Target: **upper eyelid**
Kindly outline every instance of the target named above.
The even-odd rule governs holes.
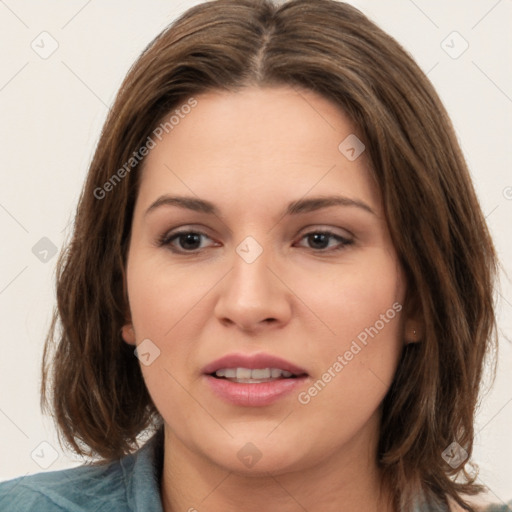
[[[303,236],[309,233],[314,233],[318,232],[323,233],[328,233],[337,236],[344,237],[344,235],[339,233],[337,230],[341,230],[348,234],[349,237],[354,238],[356,237],[351,231],[346,228],[336,227],[324,226],[317,224],[312,224],[305,227],[299,231],[299,235]]]
[[[208,238],[212,239],[212,238],[205,229],[201,228],[198,229],[185,226],[167,231],[162,235],[162,238],[172,238],[181,235],[191,233],[199,234]]]
[[[331,233],[335,235],[343,236],[336,232],[336,230],[341,230],[347,233],[352,237],[355,235],[352,232],[346,228],[336,227],[319,224],[311,224],[306,226],[305,226],[299,230],[299,234],[303,232],[327,232]],[[209,236],[207,232],[212,231],[210,228],[202,227],[197,228],[192,225],[185,224],[169,230],[164,233],[168,235],[181,233],[185,232],[186,233],[191,232],[203,234],[206,236]]]

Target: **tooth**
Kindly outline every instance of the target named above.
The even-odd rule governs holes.
[[[218,377],[224,377],[228,379],[235,379],[238,381],[254,381],[270,379],[287,378],[292,377],[294,373],[277,368],[267,368],[249,369],[239,367],[241,368],[221,368],[214,373]]]
[[[251,378],[254,379],[266,379],[271,377],[271,371],[268,367],[264,369],[253,369],[251,373]]]
[[[250,379],[251,377],[252,370],[251,369],[243,368],[237,368],[236,371],[236,378],[239,379]]]

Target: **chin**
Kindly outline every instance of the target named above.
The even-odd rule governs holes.
[[[214,455],[215,462],[233,473],[246,476],[268,476],[268,472],[274,475],[282,474],[300,469],[304,465],[304,461],[297,449],[297,444],[280,442],[277,438],[271,441],[268,438],[268,430],[259,436],[245,436],[231,440],[228,447],[221,448],[219,452]]]

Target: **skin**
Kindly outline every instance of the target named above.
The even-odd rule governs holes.
[[[381,403],[393,379],[403,345],[420,337],[418,321],[400,312],[307,404],[300,403],[295,392],[266,407],[245,407],[228,404],[216,396],[206,384],[201,371],[206,364],[228,353],[266,353],[282,357],[307,370],[309,381],[298,391],[307,391],[350,346],[353,340],[396,303],[403,305],[406,285],[383,213],[378,189],[371,177],[366,152],[351,162],[337,149],[341,141],[358,131],[339,107],[315,93],[282,86],[270,88],[247,88],[237,93],[211,92],[196,97],[198,105],[153,148],[146,159],[134,212],[127,264],[129,319],[123,329],[124,340],[134,346],[149,338],[161,352],[149,366],[140,364],[148,390],[165,423],[164,471],[161,486],[164,511],[292,511],[385,511],[389,491],[382,483],[376,460]],[[289,216],[281,215],[289,203],[301,199],[334,195],[344,196],[365,203],[374,213],[356,206],[333,206]],[[218,207],[217,216],[173,205],[160,206],[146,214],[146,210],[163,194],[205,199]],[[193,249],[179,238],[159,247],[158,238],[182,229],[206,234]],[[235,250],[248,235],[254,238],[264,251],[249,264]],[[262,458],[252,467],[246,467],[236,455],[249,441],[258,448]],[[304,235],[328,230],[353,242],[344,246],[334,237],[324,239],[325,247]]]

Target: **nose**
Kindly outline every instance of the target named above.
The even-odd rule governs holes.
[[[270,268],[268,259],[264,256],[265,250],[262,255],[250,264],[235,253],[233,268],[220,284],[219,294],[214,311],[216,317],[226,326],[235,326],[244,331],[257,332],[262,330],[279,328],[287,324],[291,318],[292,308],[292,294],[279,277],[279,272],[274,268]]]

